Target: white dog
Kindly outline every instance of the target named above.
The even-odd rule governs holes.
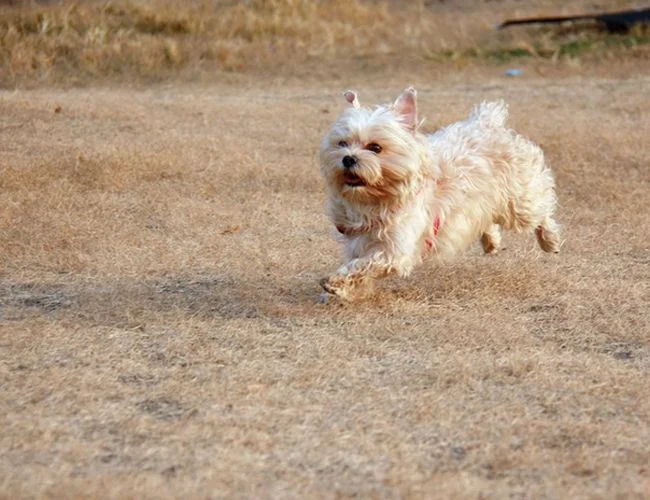
[[[349,105],[323,139],[320,150],[321,170],[326,182],[328,194],[327,212],[343,240],[346,263],[333,275],[320,281],[324,290],[345,300],[362,296],[374,279],[393,274],[406,276],[427,256],[443,261],[462,251],[479,239],[486,253],[496,253],[500,244],[500,228],[535,231],[540,247],[547,252],[558,252],[560,247],[559,229],[553,218],[557,203],[553,176],[539,147],[506,127],[507,107],[503,102],[482,103],[474,109],[469,118],[426,136],[419,132],[415,89],[409,86],[393,104],[371,108],[361,107],[354,91],[345,92]]]

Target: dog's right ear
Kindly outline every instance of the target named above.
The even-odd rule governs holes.
[[[418,125],[417,116],[417,94],[416,90],[413,86],[409,86],[404,91],[397,99],[393,105],[393,108],[401,118],[404,125],[410,130],[415,131]]]
[[[345,97],[348,103],[349,103],[355,108],[359,108],[360,106],[359,100],[356,92],[352,90],[349,90],[344,93]]]

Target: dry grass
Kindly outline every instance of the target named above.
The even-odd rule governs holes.
[[[507,18],[534,15],[582,13],[637,6],[637,1],[570,2],[520,3],[513,0],[494,2],[467,2],[459,6],[446,3],[349,1],[275,0],[174,2],[170,0],[148,0],[144,2],[130,0],[86,1],[55,2],[42,5],[24,1],[0,9],[0,85],[28,87],[53,84],[78,85],[96,81],[131,81],[149,82],[171,79],[219,78],[223,73],[242,72],[257,74],[295,74],[297,64],[305,73],[322,72],[324,62],[341,72],[356,71],[360,62],[383,67],[391,58],[418,64],[437,65],[452,60],[479,59],[497,63],[520,57],[544,58],[552,62],[578,57],[599,60],[626,57],[648,62],[647,33],[641,31],[623,36],[596,35],[564,29],[511,29],[497,34],[492,28]]]
[[[413,74],[431,127],[457,119],[480,99],[504,97],[511,103],[514,125],[543,144],[557,174],[567,243],[560,257],[541,256],[532,239],[509,235],[505,252],[487,259],[476,248],[454,265],[438,269],[424,267],[411,279],[385,282],[373,301],[355,306],[317,306],[317,279],[335,268],[340,257],[322,210],[323,190],[313,158],[319,138],[342,105],[337,82],[269,87],[257,84],[163,87],[150,90],[44,90],[1,93],[0,123],[0,314],[0,492],[3,497],[133,498],[190,497],[523,497],[646,498],[650,491],[650,348],[648,210],[648,149],[640,146],[650,134],[647,76],[503,80],[479,71],[452,75],[431,84],[426,75]],[[367,101],[389,99],[403,86],[401,75],[386,74],[381,84],[360,76],[353,81]]]
[[[650,491],[650,248],[648,244],[650,93],[648,66],[638,66],[638,51],[626,49],[624,60],[530,58],[520,79],[507,79],[502,68],[477,57],[397,59],[422,39],[384,39],[394,57],[381,56],[373,30],[349,30],[334,9],[326,11],[321,3],[192,3],[174,14],[162,7],[149,13],[161,33],[149,35],[135,27],[150,3],[70,4],[4,10],[1,17],[68,14],[69,25],[88,26],[101,11],[110,41],[93,46],[83,29],[33,31],[1,56],[5,85],[41,86],[101,81],[103,88],[0,90],[0,498],[408,497],[465,498],[648,498]],[[532,238],[508,234],[505,252],[484,258],[477,247],[453,264],[442,268],[422,267],[411,279],[386,281],[371,301],[357,305],[317,305],[318,279],[336,268],[340,255],[323,212],[323,187],[314,158],[319,139],[342,106],[341,90],[356,87],[365,103],[391,99],[408,82],[418,85],[427,128],[459,120],[479,100],[503,97],[511,104],[512,125],[542,144],[557,175],[566,242],[559,256],[542,255]],[[194,52],[218,18],[208,12],[231,13],[222,24],[264,36],[221,38],[243,73],[187,84],[198,64]],[[509,5],[516,15],[597,8],[598,2],[561,8],[560,2],[489,2],[460,23],[495,23]],[[282,48],[287,64],[275,74],[246,59],[260,48],[287,45],[293,29],[306,43],[299,55]],[[188,54],[183,71],[138,70],[164,40],[178,40],[179,54]],[[432,4],[413,25],[429,38],[437,35],[421,27],[473,4]],[[394,12],[395,2],[376,9],[361,3],[348,3],[350,19],[380,20]],[[138,90],[104,84],[121,67],[126,82],[157,75],[168,83]],[[285,16],[261,15],[267,8],[304,12],[304,26]],[[42,53],[45,62],[20,71],[18,46],[28,60]],[[457,33],[457,46],[434,46],[456,51],[479,32]],[[61,58],[45,57],[67,40],[75,40]],[[326,34],[336,31],[345,38],[326,44]],[[119,46],[122,56],[111,60],[111,47]],[[252,24],[233,23],[249,15]]]

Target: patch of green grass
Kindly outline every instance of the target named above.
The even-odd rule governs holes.
[[[501,49],[492,50],[488,51],[483,54],[485,58],[495,60],[499,62],[507,62],[518,58],[534,56],[535,55],[531,50],[524,48],[499,48]]]
[[[614,50],[616,51],[632,49],[645,45],[650,44],[650,34],[646,31],[634,31],[623,35],[615,35],[611,34],[601,35],[595,34],[587,36],[583,33],[580,38],[553,40],[544,44],[540,41],[533,41],[529,47],[511,47],[506,45],[488,49],[473,48],[457,51],[443,51],[441,59],[459,59],[459,57],[484,59],[494,61],[498,63],[506,63],[516,59],[533,57],[544,59],[553,59],[559,57],[572,59]]]
[[[560,44],[558,51],[559,55],[574,58],[582,56],[583,54],[609,50],[621,50],[630,49],[650,43],[650,36],[646,31],[640,30],[633,30],[632,32],[622,35],[617,35],[609,34],[602,37],[584,38],[573,40]]]
[[[580,39],[561,44],[559,48],[559,55],[563,56],[567,56],[573,58],[577,57],[584,53],[593,49],[595,43],[589,40],[584,40]]]
[[[650,43],[650,32],[641,32],[637,33],[633,33],[624,35],[612,36],[605,38],[604,42],[606,47],[611,48],[624,48],[629,49],[641,45]]]

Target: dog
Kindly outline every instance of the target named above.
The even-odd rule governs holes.
[[[475,107],[468,118],[427,135],[419,131],[416,88],[407,87],[394,103],[371,108],[361,106],[356,92],[348,91],[344,94],[348,106],[322,140],[320,147],[320,167],[327,189],[327,212],[343,244],[345,263],[332,275],[321,280],[323,302],[332,295],[350,301],[368,295],[375,280],[391,275],[408,276],[426,257],[441,262],[448,260],[479,240],[486,254],[496,253],[500,246],[502,229],[534,232],[542,251],[556,253],[560,250],[560,229],[553,217],[557,206],[554,177],[539,146],[506,127],[508,111],[504,101],[484,102]]]

